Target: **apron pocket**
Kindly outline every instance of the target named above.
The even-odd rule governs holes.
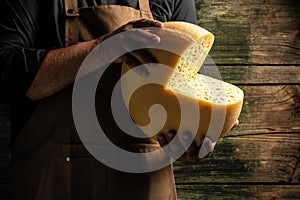
[[[107,167],[98,161],[92,156],[88,152],[83,145],[78,144],[65,145],[67,144],[61,144],[57,146],[60,155],[61,167],[65,174],[63,175],[65,178],[68,192],[71,200],[79,200],[86,199],[93,200],[106,199],[107,193]]]
[[[106,166],[97,160],[87,151],[83,145],[67,145],[63,144],[57,146],[60,153],[61,166],[64,172],[64,177],[66,178],[68,191],[72,200],[80,200],[84,199],[95,200],[117,200],[121,199],[140,200],[176,200],[176,192],[172,166],[171,165],[157,171],[145,173],[129,173],[116,170]],[[156,145],[150,144],[140,144],[136,145],[132,144],[130,145],[126,145],[128,150],[136,152],[148,152],[160,147]]]

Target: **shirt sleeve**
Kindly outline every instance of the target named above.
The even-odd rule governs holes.
[[[171,21],[182,21],[189,22],[195,24],[197,23],[197,19],[196,14],[195,4],[194,0],[174,0],[174,9],[171,17]]]
[[[45,49],[37,49],[37,40],[39,17],[41,10],[40,1],[36,0],[1,0],[0,3],[0,80],[2,84],[12,96],[23,96],[26,92],[34,78],[41,64],[43,59],[47,52]]]

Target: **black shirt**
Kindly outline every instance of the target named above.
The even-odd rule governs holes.
[[[0,82],[6,89],[6,96],[9,96],[13,104],[12,111],[12,129],[14,134],[19,132],[33,112],[35,107],[38,102],[29,100],[25,95],[26,92],[34,78],[41,64],[44,57],[49,50],[57,48],[61,48],[65,46],[64,39],[64,7],[63,0],[0,0]],[[194,0],[150,0],[149,2],[154,19],[161,21],[184,21],[196,23],[196,14]],[[126,0],[78,0],[78,7],[85,7],[112,4],[127,6],[138,8],[138,1]]]

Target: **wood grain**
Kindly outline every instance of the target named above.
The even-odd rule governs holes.
[[[177,185],[178,200],[198,200],[202,199],[209,200],[222,200],[226,199],[231,200],[239,200],[243,199],[252,200],[259,200],[263,199],[274,200],[278,199],[283,200],[295,200],[299,199],[300,195],[300,185],[226,185],[228,184],[222,185],[201,184],[197,185]]]
[[[237,137],[231,137],[220,140],[217,145],[212,157],[202,160],[198,163],[190,165],[183,164],[177,161],[174,166],[176,182],[179,184],[187,184],[220,183],[218,184],[230,183],[241,184],[254,183],[258,184],[263,183],[291,183],[296,181],[292,181],[300,153],[300,134],[287,134],[284,133],[280,134],[273,134]]]
[[[244,85],[240,86],[244,91],[245,95],[245,99],[242,112],[239,118],[240,124],[236,129],[232,131],[230,135],[234,136],[249,134],[257,134],[280,133],[300,133],[300,85],[268,85],[254,86]]]
[[[293,174],[291,181],[293,183],[300,183],[300,155],[299,155],[297,163],[295,168]]]
[[[238,66],[230,65],[226,66],[222,65],[214,65],[208,64],[204,66],[207,75],[237,85],[279,85],[292,85],[290,84],[299,85],[300,83],[300,66],[290,65],[279,65],[274,66],[270,65],[236,65]]]
[[[254,0],[247,1],[241,0],[228,1],[224,2],[219,0],[196,0],[198,19],[198,24],[212,32],[215,36],[215,43],[211,51],[212,57],[217,64],[300,64],[300,58],[300,7],[298,1],[294,0],[272,0],[268,1]]]
[[[300,8],[298,0],[235,0],[231,1],[211,0],[196,0],[198,24],[212,32],[215,36],[215,42],[210,54],[211,58],[206,64],[208,74],[234,84],[242,88],[246,94],[243,108],[240,118],[240,125],[227,136],[219,141],[212,157],[191,165],[185,165],[176,161],[174,167],[179,199],[185,200],[198,199],[300,199],[300,193]],[[0,95],[0,199],[9,199],[9,181],[8,170],[11,153],[10,126],[10,107],[5,98]],[[213,69],[215,62],[218,68]]]

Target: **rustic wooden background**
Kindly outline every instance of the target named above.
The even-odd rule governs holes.
[[[218,143],[213,157],[192,165],[175,164],[175,173],[179,198],[183,200],[202,199],[300,199],[300,4],[299,0],[233,0],[229,1],[215,0],[196,0],[198,19],[198,24],[214,33],[216,38],[210,54],[222,74],[223,80],[235,84],[245,91],[245,100],[240,120],[240,125],[228,136]]]
[[[215,0],[196,0],[198,19],[198,24],[214,33],[216,38],[215,43],[211,51],[211,56],[221,72],[223,80],[235,84],[243,89],[245,93],[245,101],[240,119],[240,125],[228,136],[218,142],[215,152],[211,158],[203,160],[196,164],[186,165],[177,162],[174,167],[179,199],[183,200],[204,199],[300,199],[300,6],[298,0],[233,0],[229,1]],[[0,98],[0,200],[8,199],[9,191],[8,167],[10,156],[10,125],[9,118],[10,108],[3,98]]]

